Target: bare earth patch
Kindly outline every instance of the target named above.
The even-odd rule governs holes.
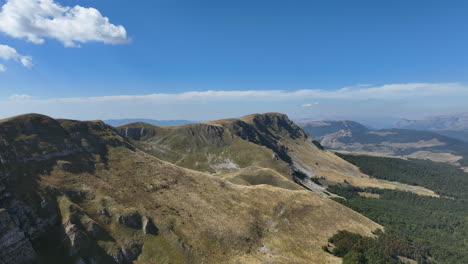
[[[436,153],[428,151],[418,151],[411,154],[406,156],[406,157],[410,158],[423,159],[427,159],[436,162],[441,162],[453,164],[463,158],[460,156],[458,156],[451,153]]]
[[[359,192],[358,194],[363,197],[370,198],[380,198],[380,195],[379,194],[364,192]]]

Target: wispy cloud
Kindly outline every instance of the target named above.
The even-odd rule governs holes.
[[[321,114],[348,115],[374,115],[384,114],[388,116],[393,116],[407,113],[424,114],[429,111],[436,112],[463,111],[468,110],[465,103],[468,96],[468,85],[460,83],[408,83],[406,84],[392,84],[376,86],[361,86],[349,87],[333,90],[307,89],[287,91],[281,90],[213,91],[194,91],[179,93],[158,93],[142,95],[117,95],[94,97],[41,98],[24,95],[16,95],[0,100],[0,112],[7,116],[29,112],[37,112],[55,116],[82,119],[137,117],[141,117],[165,119],[189,119],[202,120],[232,116],[238,116],[254,112],[263,112],[276,111],[304,117]],[[313,109],[313,111],[301,111],[307,109]]]
[[[338,99],[357,100],[380,99],[399,99],[423,97],[456,96],[468,96],[468,85],[457,83],[409,83],[407,84],[392,84],[362,88],[358,87],[350,87],[333,90],[307,89],[291,91],[281,90],[258,90],[236,91],[211,90],[205,91],[194,91],[179,93],[158,93],[142,95],[119,95],[95,97],[49,98],[51,99],[36,99],[36,100],[52,102],[95,102],[116,101],[114,102],[129,101],[134,102],[141,101],[145,102],[150,101],[161,103],[168,103],[190,101],[226,101],[237,100],[260,101],[273,101],[295,99]]]
[[[78,47],[80,43],[85,43],[94,41],[109,44],[118,44],[125,43],[129,41],[126,30],[123,26],[111,24],[108,18],[103,16],[96,8],[86,8],[78,5],[71,7],[61,5],[52,0],[7,0],[0,13],[0,30],[10,36],[16,38],[23,38],[33,43],[40,44],[44,43],[45,38],[55,39],[61,42],[68,47]]]
[[[34,97],[29,95],[21,94],[13,94],[15,95],[11,95],[8,99],[10,101],[23,101],[30,100],[34,99]]]
[[[21,64],[25,67],[30,68],[34,65],[32,63],[32,59],[30,56],[26,56],[22,55],[16,51],[16,49],[6,45],[1,45],[0,43],[0,58],[4,60],[13,60]],[[6,71],[6,67],[4,65],[0,65],[0,71]]]
[[[310,108],[314,106],[315,105],[319,105],[319,102],[313,102],[315,103],[311,103],[301,104],[300,107],[305,108]]]

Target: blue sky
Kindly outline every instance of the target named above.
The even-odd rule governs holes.
[[[42,5],[65,8],[52,14],[36,14],[38,8],[28,8],[26,0],[3,0],[0,18],[0,44],[16,50],[0,50],[0,118],[27,112],[39,112],[57,117],[84,119],[130,118],[177,119],[191,119],[202,120],[269,111],[285,112],[294,118],[311,118],[392,119],[468,111],[468,1],[292,1],[259,0],[255,1],[159,0],[150,1],[88,0],[61,1],[41,0]],[[11,21],[13,12],[22,14],[27,19],[43,15],[41,23],[21,24]],[[98,29],[82,25],[95,19]],[[76,6],[82,7],[82,17],[72,12]],[[89,8],[100,12],[97,17]],[[218,91],[217,96],[206,91]],[[99,20],[106,16],[110,21]]]

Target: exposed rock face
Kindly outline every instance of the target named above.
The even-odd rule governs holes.
[[[99,121],[81,122],[70,120],[56,120],[46,116],[35,114],[29,114],[6,119],[0,121],[0,208],[6,208],[0,214],[0,260],[6,263],[23,263],[35,258],[36,254],[31,244],[44,237],[55,236],[53,231],[60,228],[60,213],[57,207],[56,197],[65,193],[74,201],[89,200],[94,199],[93,193],[85,190],[59,190],[49,187],[42,189],[38,186],[40,181],[38,176],[52,171],[55,167],[66,172],[75,173],[90,172],[94,171],[96,161],[107,163],[106,154],[109,146],[133,148],[127,141],[116,133],[113,128]],[[90,247],[90,237],[98,237],[103,236],[103,230],[97,225],[90,225],[91,230],[82,230],[74,222],[63,225],[65,239],[69,246],[69,255],[79,255],[81,251]],[[53,239],[64,239],[58,236]],[[90,257],[84,262],[89,263]]]
[[[81,251],[86,250],[89,246],[89,240],[87,236],[77,225],[69,223],[68,223],[64,226],[65,230],[66,238],[68,241],[69,251],[69,255],[72,256],[78,255]]]
[[[0,263],[5,264],[29,263],[33,263],[38,260],[36,254],[33,249],[31,244],[24,234],[16,225],[12,220],[6,209],[0,209]]]
[[[194,124],[184,125],[182,130],[179,130],[180,127],[173,128],[181,132],[179,140],[185,140],[191,143],[186,146],[203,147],[207,145],[211,145],[220,147],[225,145],[224,139],[225,131],[222,127],[209,125],[202,123],[198,123]],[[153,125],[142,123],[133,123],[118,128],[118,131],[124,136],[133,140],[146,140],[155,138],[162,141],[170,141],[172,136],[169,132],[171,128],[153,126]]]
[[[150,218],[145,218],[143,225],[143,232],[146,234],[158,235],[159,234],[159,230],[154,223]]]
[[[141,123],[139,122],[135,123],[129,124],[135,127],[127,127],[120,129],[119,128],[119,132],[123,134],[126,137],[135,140],[139,140],[143,138],[153,137],[157,135],[157,131],[153,129],[148,129],[145,123]]]
[[[118,220],[119,224],[122,224],[128,227],[135,229],[141,229],[142,227],[142,219],[141,215],[137,212],[133,212],[133,213],[126,215],[122,215],[118,217]]]
[[[32,241],[38,238],[47,231],[48,228],[56,224],[59,217],[57,212],[52,208],[47,208],[49,207],[42,208],[43,202],[37,201],[37,204],[33,205],[28,204],[23,201],[12,199],[12,197],[8,197],[8,199],[4,199],[0,204],[3,204],[8,210],[10,215],[18,225],[18,226],[25,234],[28,238]],[[42,214],[39,213],[39,210],[42,210]]]
[[[122,248],[122,252],[125,259],[127,263],[131,263],[138,258],[138,257],[141,253],[142,249],[142,246],[138,244],[134,244],[127,248]]]
[[[237,120],[221,120],[209,122],[211,124],[216,124],[221,125],[226,128],[234,134],[245,140],[249,141],[255,144],[266,147],[274,151],[280,159],[290,164],[293,163],[288,153],[288,146],[281,144],[281,139],[297,139],[302,138],[306,139],[308,137],[303,130],[291,121],[286,115],[278,113],[267,113],[265,114],[256,114],[243,117]]]
[[[117,263],[122,264],[126,264],[133,263],[134,259],[135,261],[141,253],[142,249],[142,246],[138,244],[135,244],[131,246],[126,248],[127,247],[122,247],[122,248],[115,251],[112,255],[113,260]]]
[[[90,232],[93,237],[93,238],[97,239],[104,236],[105,234],[105,230],[100,226],[96,223],[94,222],[90,222],[92,223],[89,223],[91,228]]]

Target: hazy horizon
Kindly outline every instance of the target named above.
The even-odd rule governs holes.
[[[463,33],[468,25],[466,1],[454,1],[451,5],[426,1],[379,3],[368,1],[329,3],[305,1],[239,1],[233,2],[205,1],[144,1],[136,5],[106,0],[69,2],[56,0],[43,0],[32,2],[25,0],[3,0],[0,16],[0,118],[32,112],[63,118],[84,120],[138,118],[165,120],[208,120],[242,116],[253,113],[282,112],[294,119],[347,119],[376,124],[382,126],[400,119],[418,119],[437,115],[468,112],[468,52],[468,35]]]

